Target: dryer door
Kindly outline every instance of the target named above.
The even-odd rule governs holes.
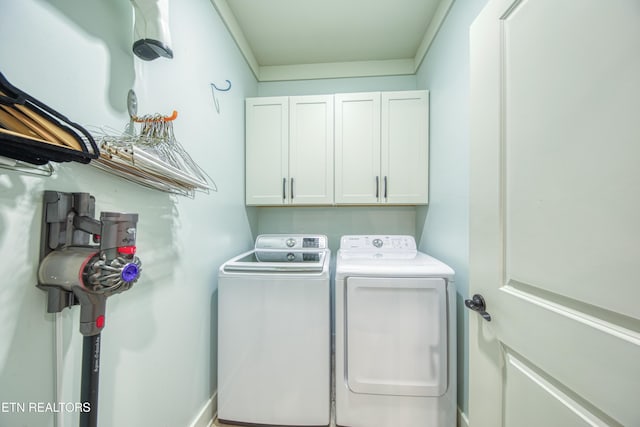
[[[389,278],[351,277],[346,281],[345,308],[346,379],[350,390],[355,393],[430,397],[443,395],[447,389],[447,324],[446,281],[441,278]]]

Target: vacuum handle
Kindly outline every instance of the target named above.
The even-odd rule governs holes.
[[[85,336],[93,336],[99,334],[105,326],[106,298],[108,298],[103,294],[95,294],[73,289],[76,296],[80,302],[80,332]]]

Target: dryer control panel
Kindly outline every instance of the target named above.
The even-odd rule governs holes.
[[[350,251],[395,251],[402,252],[406,251],[415,252],[417,248],[415,240],[413,236],[405,235],[346,235],[341,238],[340,249]]]

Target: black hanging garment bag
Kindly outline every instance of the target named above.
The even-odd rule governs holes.
[[[83,163],[88,163],[99,156],[99,150],[92,136],[82,127],[40,101],[10,84],[1,72],[0,74],[0,156],[2,156],[36,165],[44,165],[50,161],[59,162],[66,162],[73,161]]]

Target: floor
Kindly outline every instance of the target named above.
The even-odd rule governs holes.
[[[331,422],[329,426],[330,427],[336,427],[335,422],[335,399],[332,398],[331,405],[331,414],[330,418]],[[221,423],[216,418],[211,426],[207,426],[210,427],[238,427],[232,425]]]
[[[335,422],[335,399],[332,398],[331,405],[331,414],[330,418],[331,422],[329,426],[330,427],[336,427]],[[238,427],[232,425],[226,424],[219,422],[216,418],[213,422],[213,424],[207,427]]]
[[[216,419],[210,427],[237,427],[237,426],[221,423]],[[334,424],[333,416],[329,427],[335,427],[335,422]]]

